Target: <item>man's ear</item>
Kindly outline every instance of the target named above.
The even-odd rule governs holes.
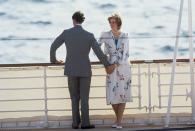
[[[76,25],[76,21],[73,19],[72,19],[74,27]]]

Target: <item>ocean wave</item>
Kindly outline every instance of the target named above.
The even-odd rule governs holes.
[[[181,49],[177,49],[182,52],[186,52],[190,50],[187,48],[179,48]]]
[[[13,15],[8,14],[4,12],[0,12],[0,17],[5,18],[10,20],[15,19],[13,20],[18,19],[18,17]]]
[[[17,37],[13,36],[10,35],[6,37],[2,37],[0,38],[1,42],[3,40],[9,40]]]
[[[0,0],[0,4],[3,3],[7,2],[9,0]]]
[[[32,21],[30,22],[29,23],[29,24],[36,25],[51,25],[53,23],[50,21]]]
[[[151,34],[147,32],[142,32],[144,33],[136,33],[136,35],[141,36],[150,36]]]
[[[168,45],[167,45],[165,46],[164,46],[158,49],[159,50],[162,52],[174,52],[174,48],[176,47]],[[186,52],[189,52],[189,48],[180,47],[179,49],[178,47],[178,52],[183,53],[181,54],[186,54]],[[195,52],[195,47],[194,50]]]
[[[0,17],[1,17],[8,20],[14,20],[18,19],[18,17],[14,15],[8,14],[4,12],[0,12]]]
[[[32,2],[39,3],[49,3],[53,1],[48,0],[31,0]]]
[[[174,47],[169,45],[165,45],[167,46],[164,46],[158,49],[159,51],[164,52],[173,52],[174,51]]]
[[[178,11],[174,8],[169,6],[164,6],[163,8],[168,11]]]
[[[135,52],[131,54],[136,56],[138,55],[141,55],[141,52]]]
[[[153,28],[158,29],[162,29],[166,27],[162,26],[156,26]]]
[[[7,14],[4,12],[0,12],[0,16],[3,16]]]
[[[25,43],[22,43],[14,45],[14,48],[17,48],[22,47],[26,45]]]
[[[186,37],[188,36],[188,31],[186,31],[182,30],[181,32],[181,36]]]
[[[115,9],[117,6],[113,4],[107,3],[109,4],[102,4],[98,7],[101,9],[107,9],[107,10],[111,9]]]

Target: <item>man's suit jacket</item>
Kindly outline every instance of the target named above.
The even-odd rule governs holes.
[[[65,30],[55,39],[51,46],[50,51],[50,60],[53,64],[56,60],[56,50],[64,43],[65,43],[67,52],[66,57],[65,66],[64,75],[72,76],[76,76],[87,77],[92,75],[91,70],[91,66],[89,58],[89,54],[91,47],[99,59],[103,64],[105,67],[110,65],[110,64],[107,60],[107,58],[103,53],[96,40],[93,34],[83,29],[82,26],[78,25],[77,25],[72,28]]]

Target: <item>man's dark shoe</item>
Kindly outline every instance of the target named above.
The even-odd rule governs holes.
[[[72,124],[72,129],[79,129],[79,126],[73,126]]]
[[[79,127],[77,126],[72,126],[72,129],[79,129]]]
[[[90,129],[95,128],[95,125],[91,125],[87,126],[81,126],[81,129]]]

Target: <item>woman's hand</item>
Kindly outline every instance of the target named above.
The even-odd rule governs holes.
[[[116,69],[119,65],[120,64],[114,64],[115,66]]]
[[[113,64],[107,67],[106,68],[106,73],[109,74],[113,73],[114,69],[115,71],[116,65],[117,64]]]

